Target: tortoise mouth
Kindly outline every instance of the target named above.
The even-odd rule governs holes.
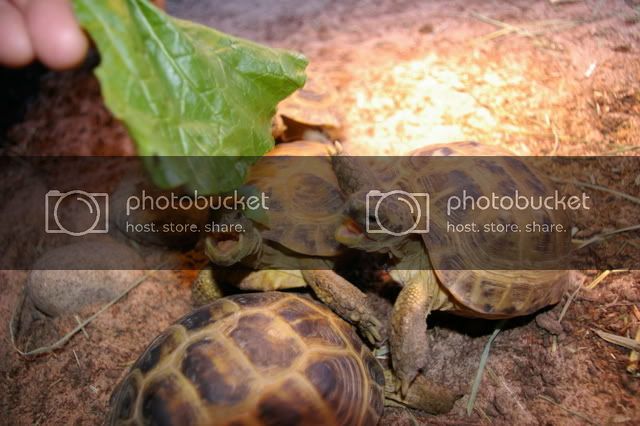
[[[244,239],[241,232],[212,232],[207,234],[205,241],[205,252],[211,261],[222,266],[228,266],[241,260],[242,254],[242,250],[244,243]]]
[[[212,232],[207,235],[207,238],[210,244],[214,246],[218,250],[222,252],[228,252],[232,250],[240,243],[241,239],[241,233],[233,231],[227,232]]]
[[[335,236],[336,240],[341,244],[350,247],[358,246],[367,236],[363,229],[357,222],[352,219],[347,219],[344,223],[340,225],[336,231]]]

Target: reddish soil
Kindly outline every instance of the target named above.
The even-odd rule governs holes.
[[[167,2],[170,13],[270,45],[303,51],[310,59],[310,73],[326,76],[337,89],[346,130],[345,141],[350,150],[369,154],[398,153],[429,143],[468,139],[504,146],[521,155],[636,154],[640,148],[640,6],[638,1],[598,0],[563,2],[513,0],[509,1],[321,1],[301,2],[286,0],[268,6],[253,0],[213,3],[184,0]],[[387,409],[382,424],[638,424],[640,420],[640,375],[627,372],[630,350],[606,342],[593,333],[594,328],[633,338],[640,324],[632,309],[640,306],[640,270],[612,274],[593,289],[580,289],[560,325],[555,321],[574,289],[570,289],[562,302],[539,316],[511,320],[494,341],[472,415],[464,411],[484,346],[496,323],[435,313],[431,319],[428,376],[465,394],[448,415],[433,416],[404,409]],[[160,271],[99,317],[53,354],[26,359],[15,352],[10,343],[7,324],[20,301],[27,273],[22,271],[0,271],[0,340],[0,418],[8,424],[97,424],[103,421],[114,386],[147,343],[164,328],[191,309],[189,287],[195,272]],[[37,80],[38,88],[21,121],[10,126],[2,151],[15,154],[129,155],[135,151],[123,128],[103,107],[98,85],[88,69],[64,73],[48,73]],[[595,201],[608,205],[590,216],[575,216],[576,239],[638,223],[637,204],[606,193],[591,191]],[[51,319],[35,315],[27,304],[22,312],[19,346],[33,348],[50,343],[76,325],[74,317]],[[640,193],[638,170],[598,174],[596,183],[639,197]],[[615,235],[622,257],[639,259],[638,231]],[[587,181],[593,176],[584,170],[559,169],[556,176]],[[30,244],[19,242],[8,254],[18,257]],[[585,255],[609,258],[612,253],[599,253],[597,243]],[[85,319],[100,307],[93,305],[79,315]],[[601,271],[582,271],[588,283]],[[391,303],[374,295],[383,312]]]

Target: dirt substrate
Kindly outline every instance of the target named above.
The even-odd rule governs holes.
[[[203,22],[224,31],[273,45],[303,51],[311,60],[310,73],[326,76],[337,90],[346,128],[345,143],[352,151],[370,154],[401,153],[422,144],[467,139],[508,147],[518,154],[588,155],[616,152],[635,153],[640,144],[640,15],[637,2],[594,0],[552,4],[548,1],[309,1],[284,0],[267,6],[262,2],[246,0],[214,3],[184,0],[167,3],[170,13]],[[611,274],[594,289],[579,291],[559,326],[555,320],[568,299],[539,316],[511,320],[495,339],[472,415],[466,416],[466,405],[484,346],[496,323],[437,314],[431,318],[428,376],[464,393],[451,413],[435,417],[402,409],[387,409],[382,424],[637,424],[640,420],[640,378],[627,373],[629,351],[598,338],[592,328],[633,337],[640,321],[633,313],[633,306],[640,306],[640,271]],[[8,321],[19,303],[28,272],[0,271],[0,419],[8,424],[100,424],[105,415],[111,390],[152,337],[191,309],[189,290],[194,271],[159,271],[54,353],[25,360],[10,347]],[[10,127],[2,147],[4,153],[126,155],[135,152],[122,126],[109,115],[101,101],[97,84],[87,69],[60,74],[50,73],[38,79],[39,89],[20,122]],[[594,201],[608,205],[589,216],[575,216],[574,222],[581,238],[638,223],[630,201],[594,190]],[[32,318],[28,304],[21,317],[20,347],[33,348],[51,342],[77,324],[75,318]],[[640,196],[638,169],[598,176],[597,184]],[[617,235],[620,249],[616,256],[639,259],[639,247],[624,242],[637,237],[637,232]],[[32,248],[26,226],[24,241],[3,246],[3,255],[21,257]],[[591,179],[584,170],[555,170],[560,178]],[[604,270],[610,253],[600,253],[595,245],[584,256],[602,256]],[[390,302],[372,294],[382,312],[388,312]],[[91,306],[78,316],[89,317],[100,306]],[[600,271],[583,271],[588,284]]]

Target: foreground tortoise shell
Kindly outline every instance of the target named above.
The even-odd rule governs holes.
[[[562,225],[567,232],[556,232],[538,235],[510,232],[490,241],[483,240],[482,233],[474,234],[473,245],[459,233],[446,231],[447,217],[444,208],[432,209],[430,232],[422,235],[437,277],[454,301],[454,309],[464,314],[489,318],[505,318],[529,314],[560,301],[569,280],[569,272],[558,266],[566,259],[571,249],[570,220],[564,210],[541,210],[509,211],[499,219],[506,223],[516,223],[520,229],[533,221],[542,224]],[[527,162],[504,149],[471,141],[427,146],[411,152],[411,166],[403,171],[406,186],[415,192],[428,192],[432,196],[431,205],[443,205],[449,197],[464,191],[481,194],[512,195],[514,189],[527,196],[544,196],[553,193],[554,186]],[[467,211],[455,219],[462,223],[474,221],[486,223],[487,211]],[[464,266],[470,257],[478,265],[489,264],[503,266],[487,269],[469,269]],[[455,167],[451,167],[453,162],[432,159],[440,156],[456,156]],[[530,265],[531,270],[515,270],[513,264],[526,264]]]
[[[340,319],[325,307],[307,298],[288,293],[266,292],[231,296],[200,308],[178,321],[154,340],[135,363],[112,395],[108,425],[158,424],[169,425],[289,425],[293,424],[324,425],[376,425],[382,413],[384,401],[384,370],[347,323]]]

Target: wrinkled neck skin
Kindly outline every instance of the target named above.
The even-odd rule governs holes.
[[[253,266],[259,262],[263,255],[264,243],[262,236],[256,228],[252,226],[251,229],[248,229],[244,232],[247,236],[246,250],[243,255],[240,261],[243,265],[249,266]]]
[[[352,248],[372,253],[389,253],[395,263],[390,273],[393,279],[403,286],[418,282],[427,286],[429,292],[432,296],[431,309],[449,309],[453,307],[448,295],[441,287],[434,272],[422,239],[419,235],[394,236],[381,234],[376,234],[375,239],[366,237],[358,239],[351,239],[347,245]],[[360,225],[366,222],[364,215],[368,214],[364,204],[366,197],[366,188],[371,189],[375,188],[381,191],[385,189],[371,168],[367,166],[362,158],[339,154],[332,156],[332,165],[340,187],[349,198],[346,204],[349,216],[355,217]],[[391,208],[384,212],[384,217],[400,225],[400,229],[407,229],[405,224],[413,218],[398,215],[404,210]]]
[[[346,194],[353,194],[365,188],[375,187],[378,180],[373,172],[365,166],[363,158],[353,157],[341,154],[331,156],[332,166],[340,187]]]
[[[402,242],[395,246],[395,252],[392,253],[396,262],[390,272],[391,277],[403,287],[416,282],[420,282],[427,286],[428,291],[432,298],[430,310],[447,310],[455,308],[449,297],[448,292],[444,291],[437,278],[421,237],[417,235],[411,235],[404,238]]]
[[[333,269],[333,259],[321,257],[306,255],[296,252],[284,246],[269,240],[263,240],[258,255],[252,258],[252,264],[244,263],[244,264],[258,270],[275,269],[287,270],[308,269]]]

